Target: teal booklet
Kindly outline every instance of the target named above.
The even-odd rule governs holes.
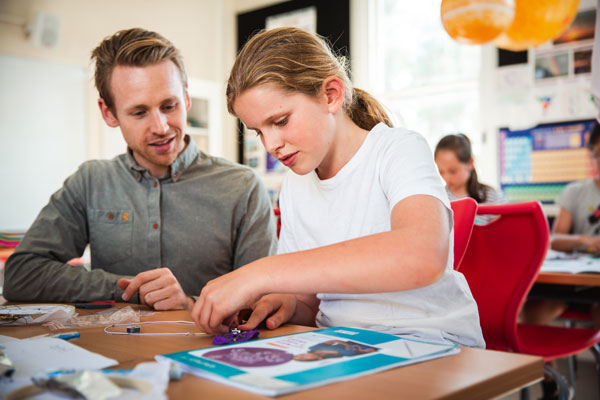
[[[380,371],[458,353],[460,349],[455,345],[451,345],[425,342],[367,330],[342,327],[335,327],[288,335],[257,340],[222,346],[199,349],[156,356],[156,360],[167,360],[179,364],[185,372],[263,395],[276,396],[370,374]]]

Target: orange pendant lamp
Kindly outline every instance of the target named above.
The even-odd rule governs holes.
[[[515,10],[515,6],[513,0],[442,0],[441,7],[441,18],[443,26],[447,33],[454,39],[459,42],[470,44],[480,44],[488,42],[496,38],[510,26],[513,21]]]
[[[511,25],[501,34],[494,41],[495,45],[500,48],[513,51],[521,51],[541,44],[556,37],[569,27],[577,12],[579,0],[515,0],[515,11],[514,18]]]
[[[445,30],[456,41],[469,44],[482,44],[493,40],[497,47],[508,50],[518,51],[537,46],[560,35],[571,24],[578,10],[579,0],[441,0],[441,19]]]

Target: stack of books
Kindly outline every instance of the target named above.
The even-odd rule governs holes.
[[[0,232],[0,248],[16,248],[22,239],[25,233],[17,232]]]

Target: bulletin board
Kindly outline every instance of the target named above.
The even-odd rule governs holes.
[[[507,128],[501,128],[499,134],[499,167],[501,187],[508,202],[517,202],[535,200],[550,204],[554,202],[566,184],[596,176],[590,152],[586,147],[587,140],[596,120],[594,119],[541,124],[529,129],[519,130],[511,130]]]

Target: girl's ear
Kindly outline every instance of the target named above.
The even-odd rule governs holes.
[[[331,76],[325,79],[322,84],[322,93],[326,96],[327,104],[328,111],[333,114],[337,113],[342,107],[344,101],[345,95],[344,97],[345,89],[344,84],[339,78]]]
[[[473,171],[474,169],[474,160],[471,156],[470,162],[469,160],[468,167],[469,171]]]

